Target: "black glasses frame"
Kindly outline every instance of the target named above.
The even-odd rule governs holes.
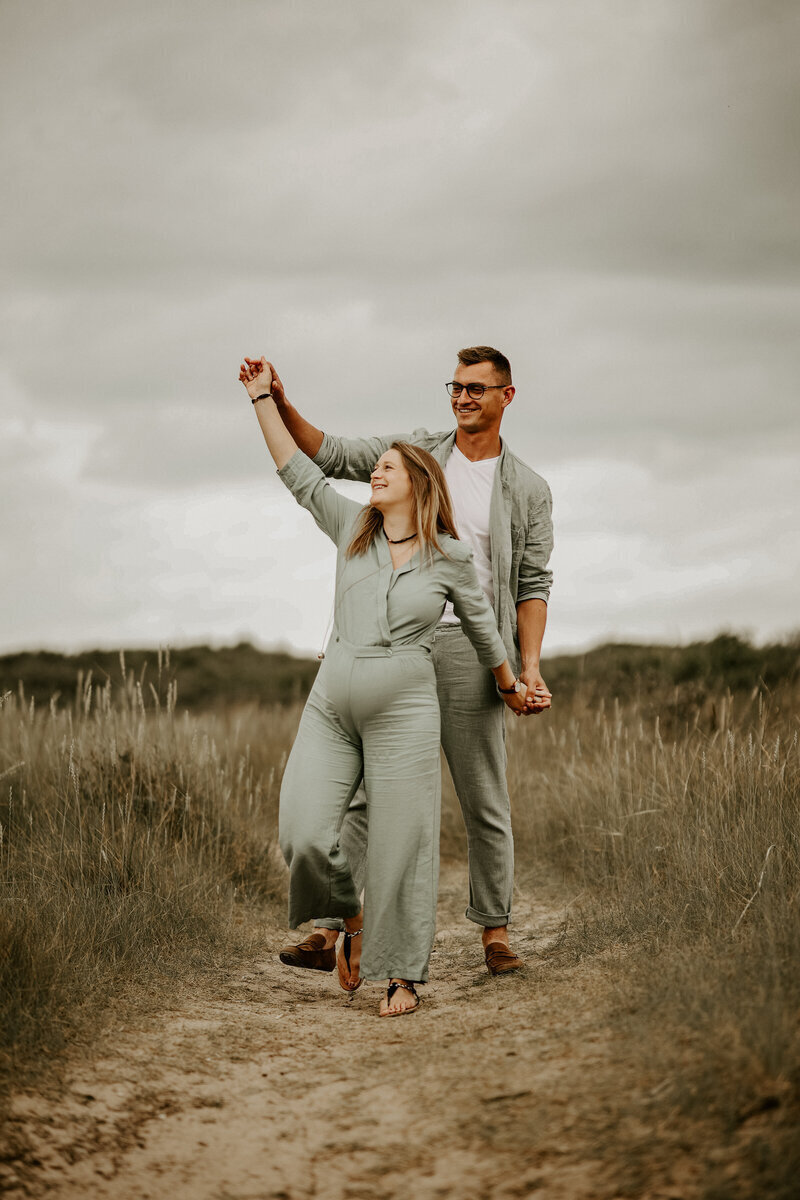
[[[452,398],[456,398],[461,395],[462,391],[466,391],[469,398],[476,400],[481,398],[486,390],[493,390],[504,389],[513,385],[484,385],[477,383],[472,383],[464,385],[456,381],[451,381],[445,384],[448,393]]]

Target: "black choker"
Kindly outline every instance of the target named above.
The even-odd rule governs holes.
[[[385,534],[386,538],[389,543],[394,545],[403,543],[418,537],[416,532],[402,539],[391,539]]]

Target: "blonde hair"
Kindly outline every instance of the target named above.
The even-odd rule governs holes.
[[[423,555],[433,560],[434,549],[447,557],[437,535],[444,532],[457,540],[458,536],[455,525],[450,494],[442,468],[433,456],[425,450],[406,442],[394,442],[390,448],[398,451],[410,478],[412,495],[412,516]],[[376,508],[368,504],[362,511],[346,553],[348,558],[365,553],[383,527],[383,514]]]

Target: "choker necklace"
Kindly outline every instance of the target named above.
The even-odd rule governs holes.
[[[417,533],[413,533],[402,539],[391,539],[385,534],[386,538],[389,543],[394,545],[403,543],[413,539],[417,537]]]

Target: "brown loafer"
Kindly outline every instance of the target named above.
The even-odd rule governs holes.
[[[279,953],[279,959],[283,964],[295,967],[326,972],[332,972],[336,965],[336,955],[335,948],[326,948],[324,934],[318,932],[310,935],[300,943],[295,945],[290,944],[283,947]]]
[[[485,961],[490,974],[494,976],[514,971],[524,967],[524,962],[505,945],[500,942],[490,942],[485,948]]]

